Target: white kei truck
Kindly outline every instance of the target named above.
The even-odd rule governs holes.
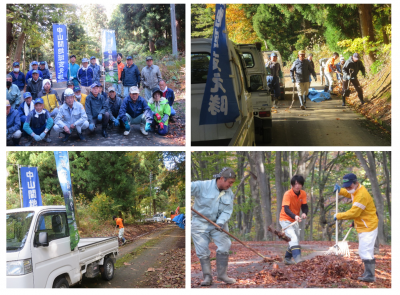
[[[109,281],[114,277],[114,265],[118,252],[118,237],[81,238],[77,246],[72,251],[70,245],[70,237],[66,210],[64,206],[38,206],[7,210],[6,217],[7,248],[6,255],[6,288],[67,288],[80,282],[84,276],[92,279],[101,273],[103,279]]]

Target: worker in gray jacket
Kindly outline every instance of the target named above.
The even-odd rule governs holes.
[[[350,94],[350,90],[348,90],[349,85],[350,81],[355,88],[358,94],[359,99],[361,104],[364,104],[363,97],[363,91],[357,77],[358,72],[361,71],[362,75],[365,77],[366,74],[364,65],[360,59],[360,55],[358,53],[354,53],[346,62],[343,67],[343,91],[342,96],[343,106],[345,103],[345,97]]]
[[[65,97],[65,102],[61,107],[60,105],[59,111],[55,119],[54,130],[57,132],[61,132],[65,134],[65,137],[61,140],[64,142],[68,141],[69,138],[72,133],[72,131],[76,129],[78,135],[81,140],[86,140],[82,133],[83,130],[88,128],[89,124],[86,112],[82,104],[76,101],[75,102],[74,91],[71,89],[66,89],[64,93]]]
[[[200,181],[191,182],[191,195],[195,197],[194,205],[194,209],[220,226],[217,228],[200,216],[193,212],[191,227],[191,233],[196,252],[201,264],[204,280],[200,285],[207,286],[212,285],[212,273],[210,261],[210,256],[209,243],[213,240],[217,247],[216,255],[217,273],[217,279],[228,284],[234,284],[236,280],[228,277],[227,271],[231,241],[228,235],[220,230],[220,227],[228,231],[228,222],[233,211],[233,206],[234,194],[230,188],[235,181],[236,177],[235,172],[230,168],[224,166],[220,173],[216,174],[212,180]]]
[[[141,74],[141,78],[142,84],[145,90],[145,98],[148,102],[152,97],[152,89],[159,86],[158,85],[159,83],[162,79],[161,73],[159,67],[155,65],[153,65],[153,60],[151,56],[147,56],[149,57],[146,57],[146,62],[147,66],[143,68]]]

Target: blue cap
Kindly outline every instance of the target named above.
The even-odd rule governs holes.
[[[94,82],[96,83],[98,87],[102,87],[101,83],[99,82]]]
[[[277,57],[277,54],[273,52],[271,53],[271,57]]]
[[[83,58],[82,60],[82,64],[84,62],[88,62],[90,61],[86,58]]]
[[[40,103],[43,104],[44,102],[42,98],[37,98],[34,102],[34,104]]]
[[[75,86],[73,89],[74,92],[81,91],[81,88],[79,86]]]
[[[98,86],[96,82],[94,83],[89,87],[93,88]]]
[[[26,92],[23,94],[23,98],[25,99],[33,96],[31,94],[30,92]]]
[[[38,70],[34,70],[33,69],[32,74],[36,73],[39,74]]]
[[[131,59],[133,59],[132,56],[128,56],[127,55],[126,60]]]
[[[41,61],[40,64],[41,65],[45,65],[46,64],[45,61]]]
[[[354,181],[357,181],[357,176],[355,174],[351,173],[344,175],[343,180],[343,184],[342,186],[343,188],[350,187]]]
[[[19,62],[15,62],[14,61],[13,66],[19,66],[20,65]]]
[[[38,65],[38,62],[36,61],[34,61],[30,64],[33,65]]]
[[[93,56],[89,58],[91,59],[89,60],[96,59],[96,58],[97,57]]]

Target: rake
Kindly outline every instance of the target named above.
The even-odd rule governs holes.
[[[343,239],[344,240],[329,248],[328,251],[324,252],[324,255],[330,255],[334,254],[343,256],[348,257],[350,257],[350,252],[348,243],[346,240],[349,234],[352,229],[352,227],[351,227]]]

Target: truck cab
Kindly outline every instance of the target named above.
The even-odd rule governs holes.
[[[244,146],[255,145],[254,128],[254,121],[252,101],[249,83],[244,60],[240,50],[234,43],[228,40],[228,53],[231,61],[230,66],[231,77],[233,82],[235,95],[240,111],[240,115],[235,122],[230,123],[199,125],[200,117],[200,112],[207,79],[211,53],[211,45],[212,39],[199,39],[191,39],[191,139],[192,145],[205,146],[210,146],[214,145],[218,146],[235,145]]]

